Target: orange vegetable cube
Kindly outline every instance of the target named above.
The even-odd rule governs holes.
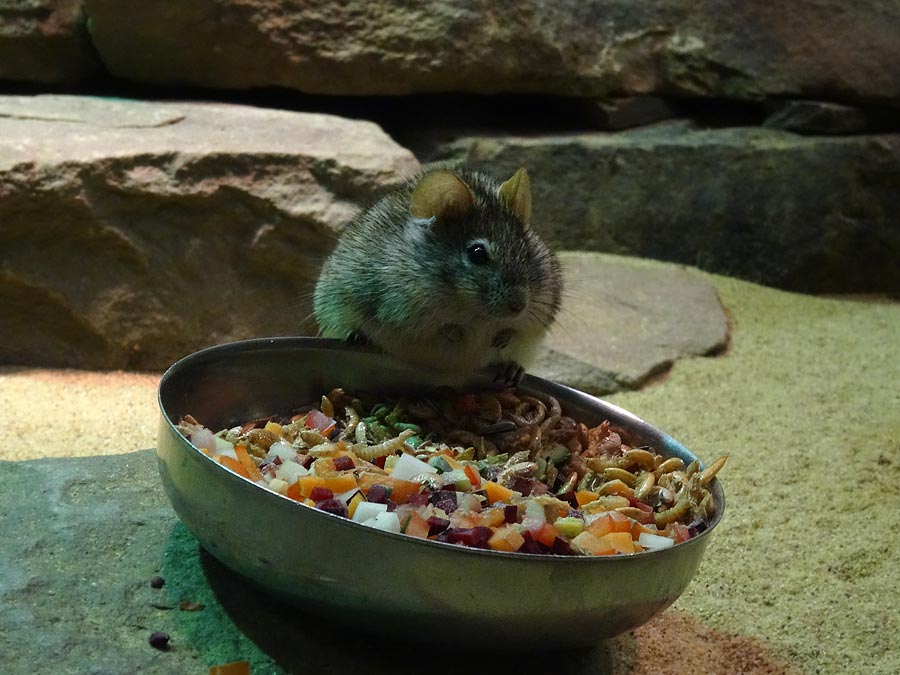
[[[250,478],[250,476],[241,462],[226,455],[221,455],[217,457],[217,461],[223,466],[236,473],[246,478]]]
[[[284,494],[291,499],[298,501],[304,501],[305,497],[301,493],[300,484],[296,482],[289,485],[286,490]]]
[[[489,503],[500,502],[507,502],[513,495],[513,491],[495,482],[485,480],[487,481],[483,481],[482,487],[485,491]]]
[[[479,516],[480,525],[488,527],[497,527],[505,522],[505,511],[503,507],[491,507],[482,511]]]
[[[243,445],[235,445],[234,450],[240,462],[246,471],[246,475],[253,481],[257,481],[262,479],[262,476],[246,449]]]
[[[488,541],[488,547],[494,550],[512,552],[519,550],[524,542],[524,538],[515,526],[507,525],[496,530]]]
[[[549,547],[552,546],[556,538],[559,534],[559,530],[554,526],[545,522],[541,529],[537,534],[535,538],[540,542]]]
[[[628,532],[612,532],[604,536],[603,539],[618,553],[632,553],[636,552],[635,546],[630,531]]]
[[[610,555],[615,553],[615,549],[611,545],[604,537],[598,537],[585,530],[576,536],[571,543],[574,548],[591,555]]]
[[[405,529],[400,530],[408,535],[420,538],[427,538],[430,530],[430,527],[425,519],[416,512],[411,512],[406,520]]]
[[[304,497],[308,497],[313,489],[316,487],[325,487],[325,478],[321,476],[313,475],[298,476],[297,483],[300,493]]]
[[[576,500],[579,508],[589,503],[598,499],[599,495],[594,492],[586,490],[580,490],[575,493]]]
[[[416,482],[396,479],[389,476],[371,473],[361,473],[357,480],[358,486],[364,494],[368,494],[370,487],[377,484],[383,485],[391,489],[390,499],[398,504],[402,504],[406,503],[411,495],[420,492],[421,485]]]
[[[349,491],[357,487],[357,478],[351,473],[345,473],[331,476],[325,476],[323,487],[329,488],[336,495]]]

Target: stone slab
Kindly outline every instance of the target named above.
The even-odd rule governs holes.
[[[205,346],[248,337],[312,332],[311,295],[319,265],[333,245],[338,228],[387,187],[419,169],[417,160],[373,123],[331,116],[208,103],[153,102],[73,96],[0,97],[0,312],[4,317],[0,362],[87,368],[161,370],[182,356]]]
[[[885,65],[900,62],[900,42],[896,38],[900,5],[869,0],[848,5],[838,0],[784,4],[732,1],[632,3],[626,0],[564,0],[557,2],[450,3],[435,1],[405,5],[389,2],[310,2],[286,4],[275,0],[168,2],[164,0],[85,0],[92,40],[108,71],[125,80],[159,84],[187,84],[230,89],[276,86],[317,94],[395,94],[447,92],[502,93],[510,92],[594,96],[654,94],[755,100],[771,96],[805,95],[810,91],[823,98],[890,101],[900,98],[900,70]]]
[[[817,293],[900,292],[900,220],[897,215],[900,190],[900,133],[851,136],[804,136],[772,129],[745,127],[702,129],[680,120],[626,132],[537,135],[477,134],[443,144],[434,158],[443,161],[462,161],[506,174],[526,165],[533,181],[535,227],[560,249],[592,250],[666,260],[785,289]]]
[[[552,330],[532,371],[541,376],[597,395],[639,387],[652,378],[667,372],[678,359],[719,353],[726,348],[729,333],[727,317],[711,283],[696,271],[677,266],[593,253],[566,252],[560,255],[567,289],[557,323]]]

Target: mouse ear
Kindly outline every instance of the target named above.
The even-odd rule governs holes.
[[[500,186],[498,194],[502,202],[525,224],[529,224],[532,216],[532,198],[529,178],[526,169],[522,167],[508,180]]]
[[[474,197],[468,185],[452,172],[441,170],[436,170],[428,173],[420,179],[411,196],[410,203],[410,213],[416,218],[428,218],[435,217],[440,220],[467,215],[474,209]]]

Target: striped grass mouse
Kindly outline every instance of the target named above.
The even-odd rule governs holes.
[[[493,366],[500,382],[517,383],[559,310],[562,286],[559,261],[531,226],[532,198],[528,175],[523,167],[503,183],[484,172],[463,168],[426,172],[385,196],[347,225],[321,271],[314,293],[314,310],[321,336],[364,341],[408,363],[461,380],[484,367]]]

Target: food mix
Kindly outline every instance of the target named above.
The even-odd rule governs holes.
[[[381,530],[470,547],[517,553],[595,556],[629,554],[671,547],[704,531],[715,512],[715,502],[707,486],[727,461],[724,455],[702,470],[696,461],[687,466],[677,457],[664,458],[651,447],[634,445],[627,431],[605,421],[592,428],[564,414],[557,398],[514,390],[467,393],[444,390],[416,400],[379,401],[334,388],[317,404],[214,432],[188,414],[177,426],[180,432],[223,467],[296,502]]]

